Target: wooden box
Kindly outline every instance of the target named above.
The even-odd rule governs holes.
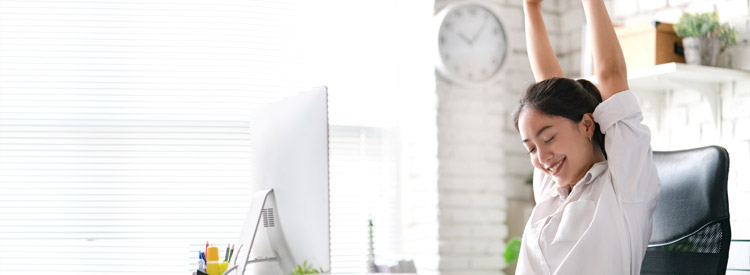
[[[635,25],[616,27],[615,30],[624,54],[628,69],[656,65],[665,63],[676,62],[684,63],[685,61],[682,51],[682,39],[675,34],[672,24],[656,22]]]

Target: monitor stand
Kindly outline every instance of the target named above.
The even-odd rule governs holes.
[[[251,205],[248,211],[248,216],[246,220],[246,224],[243,228],[240,237],[239,247],[236,254],[232,256],[229,262],[229,266],[223,275],[240,275],[244,274],[246,266],[253,263],[268,262],[279,262],[279,256],[275,251],[272,257],[257,257],[254,259],[249,259],[253,245],[256,239],[261,220],[262,220],[266,202],[270,196],[274,196],[273,189],[259,190],[253,195]],[[252,222],[255,222],[253,227]],[[251,224],[247,224],[249,221]]]

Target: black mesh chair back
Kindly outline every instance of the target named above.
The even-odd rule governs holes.
[[[654,152],[654,160],[662,185],[660,197],[653,218],[653,231],[642,265],[641,274],[725,274],[731,235],[727,191],[727,181],[729,165],[729,156],[724,148],[716,146],[705,147],[681,151],[663,152]]]

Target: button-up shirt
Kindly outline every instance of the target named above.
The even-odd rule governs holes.
[[[516,274],[639,274],[641,265],[652,231],[653,215],[660,191],[660,182],[653,162],[649,129],[641,123],[643,117],[636,98],[629,90],[616,94],[598,105],[592,115],[605,136],[606,161],[595,163],[578,183],[572,189],[568,186],[560,187],[552,178],[540,171],[535,171],[533,185],[536,204],[524,230]]]

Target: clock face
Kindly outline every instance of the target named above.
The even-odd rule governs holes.
[[[438,68],[443,74],[452,79],[464,82],[480,82],[488,80],[496,74],[504,62],[507,48],[507,43],[503,26],[494,13],[486,8],[476,4],[466,4],[447,10],[440,24],[438,42],[440,64]]]

